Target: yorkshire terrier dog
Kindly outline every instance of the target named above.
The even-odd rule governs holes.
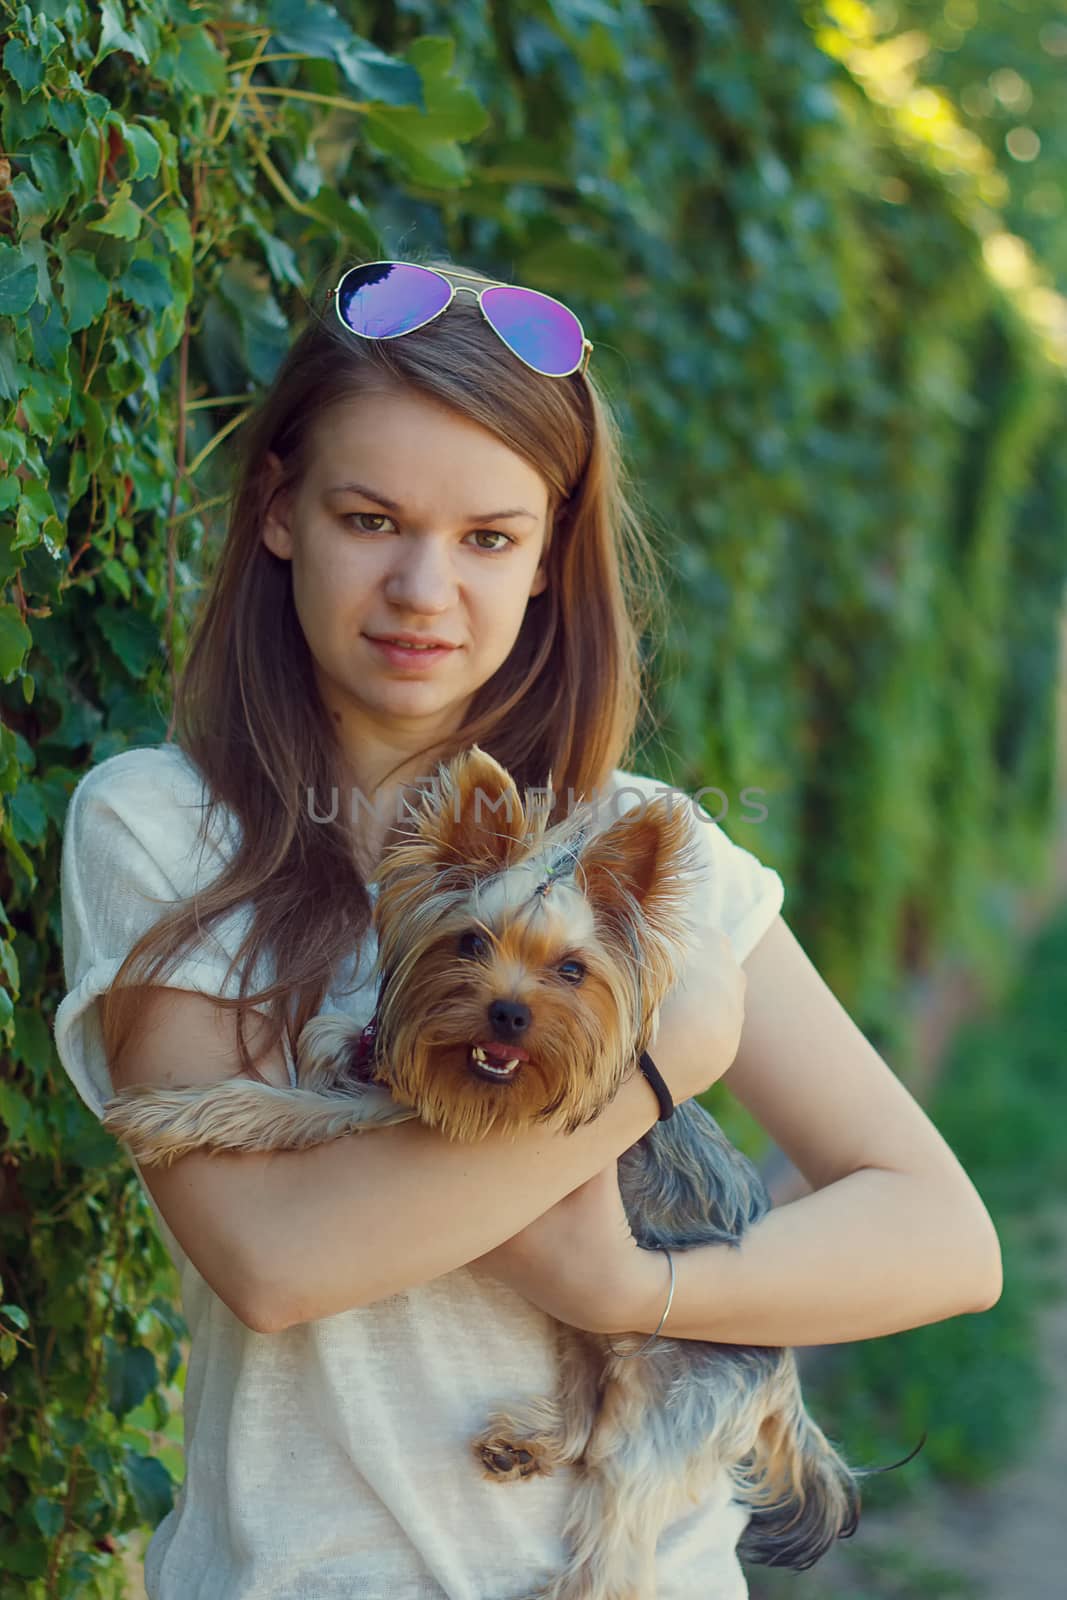
[[[568,1132],[596,1118],[634,1071],[657,1027],[661,1004],[682,971],[693,930],[686,913],[704,880],[694,813],[670,790],[597,829],[598,809],[586,802],[552,825],[545,800],[524,807],[509,773],[476,745],[441,767],[384,853],[377,874],[377,1009],[366,1029],[337,1013],[315,1017],[299,1035],[295,1090],[235,1078],[204,1089],[129,1088],[107,1102],[103,1123],[142,1163],[168,1162],[197,1147],[237,1150],[293,1149],[416,1117],[456,1141],[477,1140],[495,1126],[514,1131],[538,1122]],[[856,1529],[860,1506],[858,1479],[805,1410],[794,1354],[789,1349],[670,1338],[669,1329],[638,1356],[645,1336],[602,1337],[558,1323],[558,1394],[490,1417],[471,1447],[480,1472],[504,1485],[570,1464],[578,1474],[564,1534],[572,1554],[562,1574],[531,1600],[655,1600],[655,1550],[661,1529],[696,1503],[723,1467],[750,1519],[737,1547],[742,1561],[803,1570]],[[714,1242],[733,1248],[772,1205],[759,1173],[700,1104],[688,1099],[619,1158],[619,1184],[633,1236],[640,1247],[681,1250]]]

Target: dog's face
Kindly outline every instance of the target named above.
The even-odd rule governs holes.
[[[382,856],[376,913],[380,970],[388,974],[377,1034],[378,1078],[451,1139],[476,1139],[496,1124],[516,1128],[541,1120],[571,1130],[594,1118],[617,1092],[655,1028],[660,1004],[677,974],[688,932],[685,912],[697,865],[692,821],[676,798],[660,797],[597,832],[588,806],[548,829],[540,812],[527,817],[509,773],[476,746],[439,770],[436,797],[426,796],[412,826]]]

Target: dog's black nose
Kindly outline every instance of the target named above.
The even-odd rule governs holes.
[[[530,1025],[531,1015],[529,1008],[520,1002],[496,999],[488,1006],[488,1015],[490,1023],[497,1037],[505,1041],[513,1040],[525,1032]]]

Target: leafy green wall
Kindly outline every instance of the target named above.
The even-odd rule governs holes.
[[[220,4],[0,0],[0,785],[4,850],[0,871],[2,1207],[0,1564],[31,1597],[121,1593],[115,1541],[168,1509],[177,1462],[166,1385],[181,1373],[173,1275],[130,1171],[74,1095],[54,1058],[49,1022],[63,993],[57,877],[65,801],[83,770],[128,745],[160,741],[203,570],[223,531],[229,439],[280,360],[295,322],[353,260],[434,248],[560,296],[579,310],[627,429],[634,479],[673,574],[674,624],[659,648],[661,728],[649,731],[646,766],[685,787],[717,786],[705,802],[733,837],[783,872],[790,923],[872,1040],[896,1047],[901,983],[941,949],[960,945],[993,970],[1001,954],[985,907],[999,880],[1039,867],[1052,799],[1052,727],[1067,485],[1058,439],[1066,358],[1035,301],[1035,275],[1004,270],[1006,234],[982,159],[943,115],[927,128],[879,62],[866,6],[609,0]]]

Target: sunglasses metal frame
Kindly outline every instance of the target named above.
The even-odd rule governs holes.
[[[577,364],[565,373],[545,373],[516,352],[495,326],[482,304],[482,296],[488,289],[500,287],[527,288],[527,286],[496,283],[485,284],[480,291],[466,286],[452,283],[450,277],[440,270],[420,263],[383,260],[356,264],[345,271],[336,285],[329,293],[339,320],[348,333],[361,338],[398,338],[424,327],[448,310],[457,293],[474,294],[484,319],[511,354],[541,376],[566,377],[578,372],[585,375],[594,345],[585,335],[581,322],[571,308],[554,297],[539,290],[527,290],[559,306],[574,318],[582,338],[582,355]],[[344,320],[339,308],[339,292],[349,273],[378,265],[401,266],[415,266],[423,271],[432,273],[446,283],[450,290],[449,300],[441,308],[414,328],[404,329],[400,333],[384,335],[370,335],[359,333]],[[455,271],[451,277],[480,281],[473,275]]]

